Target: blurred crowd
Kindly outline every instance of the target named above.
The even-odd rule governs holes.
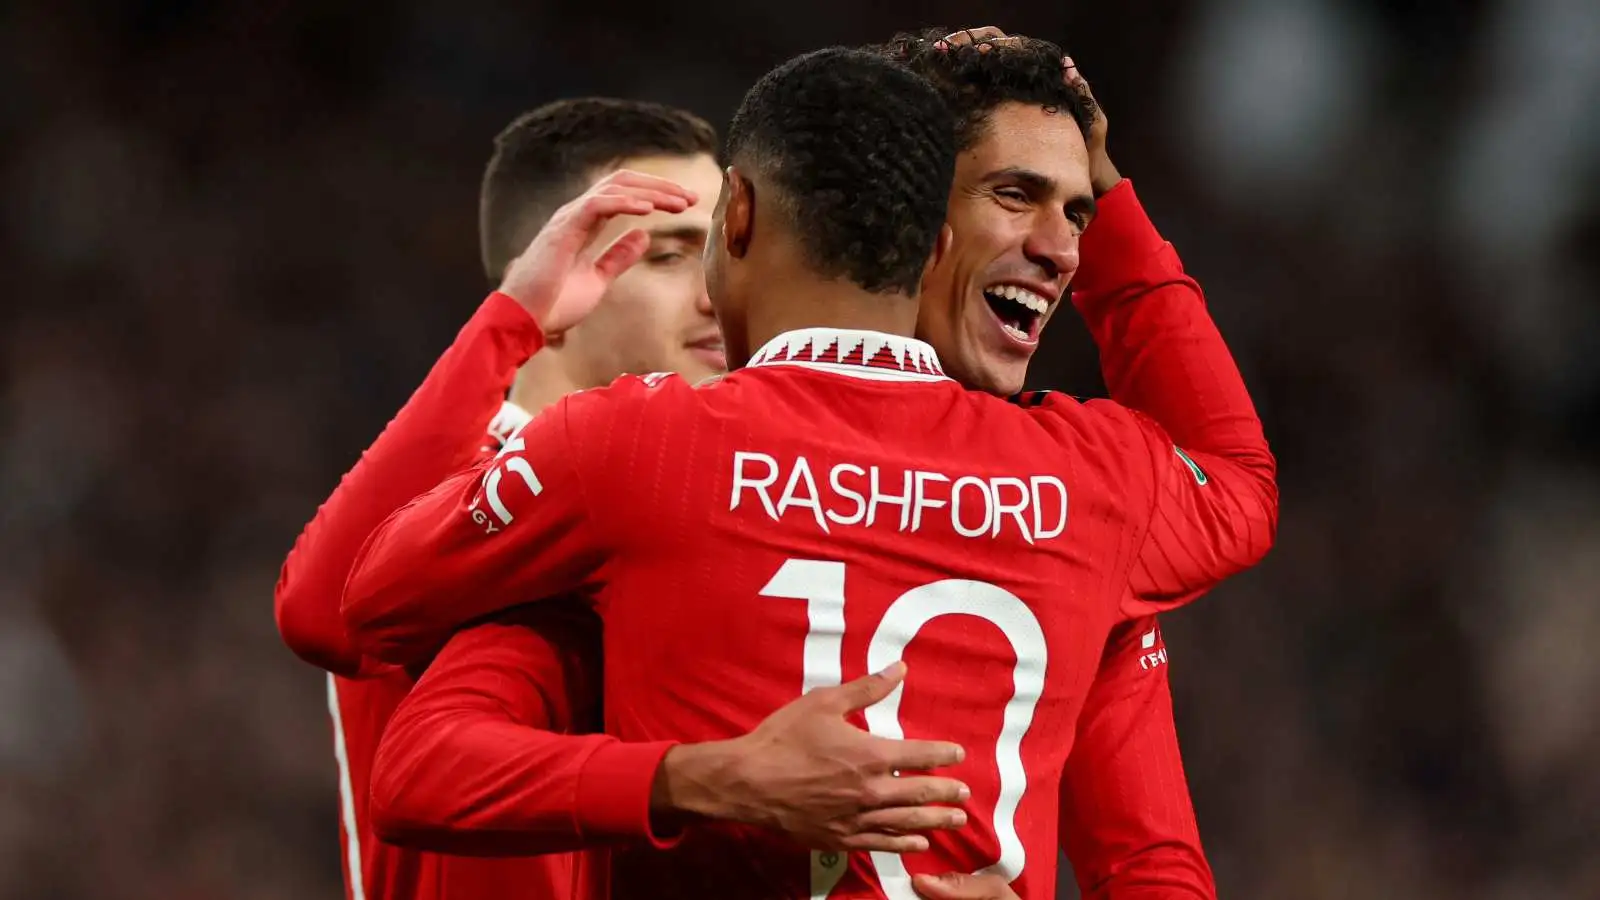
[[[805,9],[725,0],[614,11],[562,2],[60,3],[20,0],[0,10],[0,274],[0,899],[204,900],[339,896],[335,779],[323,678],[280,645],[270,611],[276,571],[297,530],[417,382],[485,292],[475,247],[476,182],[496,131],[518,111],[563,95],[602,93],[676,102],[723,125],[744,88],[771,65],[800,49],[877,40],[910,26],[990,24],[1063,42],[1110,113],[1112,154],[1203,286],[1253,389],[1281,464],[1280,544],[1264,565],[1165,621],[1182,741],[1205,843],[1227,899],[1600,897],[1600,265],[1600,6],[1581,0],[1380,3],[1376,0],[1243,0],[1005,5],[812,1]],[[1037,385],[1101,393],[1093,347],[1074,318],[1059,316],[1032,378]]]

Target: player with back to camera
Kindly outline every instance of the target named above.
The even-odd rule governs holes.
[[[1117,404],[1046,397],[1024,409],[964,391],[941,375],[933,349],[908,338],[954,168],[953,122],[927,84],[861,54],[834,50],[785,65],[752,90],[729,138],[733,166],[707,261],[730,360],[741,364],[763,340],[751,367],[697,392],[673,378],[628,381],[566,400],[511,441],[497,463],[453,480],[398,514],[372,539],[346,590],[346,618],[366,648],[394,660],[416,659],[465,622],[549,593],[587,587],[606,621],[608,729],[635,747],[742,733],[794,694],[792,678],[811,685],[892,661],[915,635],[919,667],[965,663],[942,679],[935,673],[885,703],[867,711],[875,731],[927,731],[930,715],[985,695],[983,672],[1015,686],[999,743],[968,758],[975,805],[995,807],[993,820],[934,835],[927,865],[961,865],[998,840],[1001,860],[991,868],[1036,897],[1052,883],[1047,820],[1055,821],[1059,774],[1085,687],[1116,621],[1182,603],[1265,552],[1276,513],[1271,460],[1236,371],[1213,327],[1190,334],[1171,368],[1222,371],[1223,420],[1173,422],[1196,439],[1179,452],[1159,426]],[[673,849],[614,852],[612,892],[653,894],[710,877],[726,891],[803,891],[807,870],[769,833],[719,826],[690,829]],[[580,249],[537,240],[506,282],[548,329],[560,330],[594,301],[566,279]],[[463,771],[522,765],[525,730],[492,711],[466,709],[452,728]],[[429,672],[513,672],[517,625],[491,624],[462,633]],[[832,872],[841,891],[905,892],[909,881],[902,859],[877,852]],[[973,444],[920,444],[928,421],[972,437]],[[940,611],[980,616],[995,629],[959,629]],[[1070,484],[1076,540],[1063,542]],[[730,697],[723,686],[736,677],[748,689]],[[835,117],[872,126],[840,131]],[[684,665],[687,640],[701,665]]]

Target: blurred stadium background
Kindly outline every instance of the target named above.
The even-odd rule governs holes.
[[[474,242],[477,181],[494,133],[518,111],[565,94],[608,93],[684,104],[722,125],[752,78],[790,53],[927,24],[993,25],[1064,42],[1110,112],[1113,156],[1207,291],[1260,404],[1282,466],[1282,538],[1266,564],[1167,622],[1180,729],[1206,844],[1225,898],[1600,898],[1600,290],[1600,6],[1588,0],[1240,0],[1013,3],[708,2],[615,8],[571,2],[11,2],[0,11],[0,278],[0,897],[33,900],[339,897],[334,780],[322,679],[278,643],[269,600],[279,564],[297,530],[485,293]],[[1093,348],[1074,318],[1061,317],[1034,372],[1037,385],[1100,392]]]

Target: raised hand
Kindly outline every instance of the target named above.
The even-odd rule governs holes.
[[[879,738],[847,722],[844,717],[886,698],[905,677],[903,662],[884,671],[835,687],[815,689],[776,711],[746,736],[728,741],[673,747],[658,774],[653,809],[691,813],[781,830],[812,849],[909,853],[928,849],[927,838],[917,832],[964,827],[966,812],[942,804],[961,803],[970,796],[967,786],[951,778],[910,774],[956,764],[965,756],[960,744]]]
[[[610,220],[619,215],[641,216],[658,210],[671,213],[682,212],[698,201],[695,193],[669,180],[629,170],[618,170],[599,180],[581,196],[559,208],[526,249],[508,268],[499,289],[525,307],[547,335],[560,333],[581,321],[594,309],[611,283],[640,259],[649,246],[649,236],[641,229],[630,230],[603,247],[596,246],[598,237]]]
[[[1111,161],[1106,148],[1108,122],[1103,106],[1096,101],[1094,105],[1095,118],[1086,141],[1090,165],[1090,173],[1093,189],[1097,197],[1103,195],[1123,179]],[[1070,56],[1063,58],[1064,80],[1071,86],[1093,102],[1094,98],[1087,82]]]

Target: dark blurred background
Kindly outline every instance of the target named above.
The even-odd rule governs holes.
[[[781,4],[731,0],[604,9],[602,3],[69,3],[14,0],[0,10],[0,278],[0,898],[338,898],[335,774],[322,678],[279,644],[270,612],[275,573],[297,530],[423,374],[485,292],[474,242],[477,181],[497,130],[519,111],[565,94],[604,93],[676,102],[724,125],[744,86],[788,54],[831,43],[863,43],[915,25],[993,25],[1064,42],[1110,112],[1112,155],[1203,285],[1254,391],[1282,466],[1280,544],[1264,565],[1167,621],[1181,734],[1207,849],[1225,898],[1600,898],[1600,529],[1600,5],[1591,0],[1082,2]],[[1062,316],[1034,373],[1038,385],[1100,393],[1094,351],[1077,322]]]

